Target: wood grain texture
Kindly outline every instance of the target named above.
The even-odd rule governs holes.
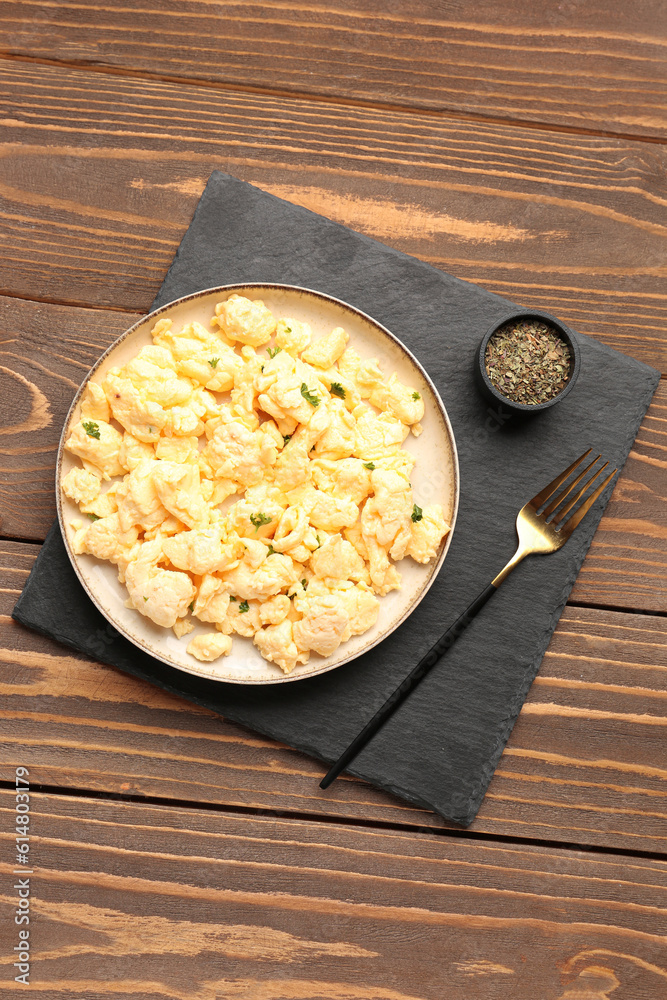
[[[550,309],[579,329],[667,372],[664,203],[666,150],[656,142],[666,136],[664,8],[655,0],[630,5],[478,3],[474,8],[430,0],[399,6],[362,1],[337,5],[171,0],[146,4],[1,0],[0,13],[0,293],[0,334],[0,534],[40,539],[53,518],[53,458],[65,410],[90,364],[152,301],[211,170],[218,167],[526,305]],[[130,997],[143,1000],[495,1000],[657,1000],[667,996],[664,935],[667,617],[566,607],[471,833],[454,836],[444,822],[347,776],[321,794],[317,762],[24,629],[9,618],[38,546],[0,541],[0,780],[11,781],[17,764],[29,765],[32,781],[70,794],[32,794],[33,992],[43,998]],[[578,602],[665,612],[667,383],[662,382],[572,594]],[[14,916],[12,794],[0,790],[4,927]],[[641,858],[520,844],[520,838],[663,854]],[[0,990],[25,990],[15,982],[10,940],[0,962]],[[104,794],[179,800],[183,807],[103,800]],[[617,139],[567,133],[581,128],[617,134]],[[154,77],[197,80],[207,86],[161,82]],[[76,70],[24,59],[70,62]],[[237,92],[269,88],[276,96]]]
[[[0,4],[2,52],[97,66],[137,70],[169,77],[365,101],[644,135],[667,136],[667,33],[663,6],[656,0],[644,0],[610,7],[603,2],[526,4],[488,0],[462,6],[430,0],[413,0],[409,4],[389,5],[370,0],[343,2],[200,3],[193,0],[163,0],[129,5],[122,0],[111,0],[103,5],[77,0],[62,4],[23,0]]]
[[[0,514],[3,536],[42,540],[55,517],[54,475],[56,454],[61,429],[73,395],[91,365],[114,339],[139,317],[135,314],[80,309],[0,297],[0,396],[7,402],[0,417]],[[572,600],[617,607],[667,611],[667,478],[664,473],[667,453],[667,382],[662,382],[643,424],[632,453],[609,504],[573,592]]]
[[[441,819],[345,775],[323,794],[317,786],[324,770],[318,762],[112,668],[99,665],[15,623],[8,617],[35,558],[36,546],[0,542],[0,694],[3,705],[4,736],[0,742],[0,774],[26,762],[34,783],[69,788],[334,817],[448,828]],[[667,741],[667,620],[660,617],[629,615],[567,607],[471,831],[667,853]]]
[[[666,994],[664,918],[667,882],[667,862],[525,846],[510,846],[430,834],[392,833],[282,819],[217,814],[201,810],[145,806],[32,793],[31,800],[31,910],[35,995],[72,998],[78,996],[205,1000],[442,1000],[442,996],[481,1000],[511,996],[513,1000],[609,1000],[657,1000]],[[4,833],[2,916],[12,918],[16,905],[8,832]],[[2,831],[11,831],[14,801],[11,791],[0,795]],[[15,987],[7,951],[0,966],[3,988]]]
[[[149,306],[170,263],[210,172],[217,167],[523,304],[549,309],[581,331],[667,371],[664,214],[667,149],[657,145],[478,123],[459,123],[411,114],[236,93],[0,60],[0,185],[1,293],[23,297],[142,312]]]
[[[0,296],[0,478],[0,535],[43,539],[55,517],[55,463],[61,431],[73,396],[94,362],[115,339],[138,319],[138,315],[102,310],[68,308]]]

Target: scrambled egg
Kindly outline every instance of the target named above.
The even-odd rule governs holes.
[[[420,434],[425,405],[419,393],[392,376],[386,381],[376,359],[364,360],[348,344],[349,336],[341,327],[314,341],[309,325],[286,317],[276,319],[262,301],[233,295],[217,304],[210,331],[194,322],[176,331],[170,318],[159,319],[152,330],[153,342],[123,367],[110,370],[101,385],[89,383],[83,396],[80,422],[73,427],[64,447],[82,461],[63,478],[62,489],[91,521],[76,524],[74,549],[114,563],[129,595],[127,605],[182,639],[200,622],[210,629],[189,640],[187,653],[207,663],[231,652],[233,633],[253,640],[262,656],[287,674],[315,653],[326,658],[352,636],[368,631],[377,621],[380,597],[401,586],[397,563],[407,556],[422,564],[434,559],[449,528],[440,505],[417,506],[409,479],[415,461],[401,446],[409,433]]]

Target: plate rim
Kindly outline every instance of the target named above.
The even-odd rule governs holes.
[[[330,671],[351,662],[372,649],[387,638],[409,618],[434,584],[449,550],[457,521],[460,498],[460,470],[456,441],[447,410],[436,386],[428,373],[409,348],[391,331],[376,319],[357,307],[333,295],[303,286],[277,282],[248,281],[209,287],[175,299],[145,314],[119,336],[100,356],[87,373],[74,396],[64,421],[58,446],[55,474],[55,485],[57,516],[62,539],[70,562],[84,590],[97,609],[115,630],[142,652],[176,670],[217,683],[250,686],[262,686],[306,680]],[[437,403],[446,428],[453,461],[453,510],[450,529],[437,562],[433,564],[430,576],[414,601],[392,624],[391,628],[363,649],[329,665],[325,662],[316,670],[302,674],[294,672],[270,679],[258,678],[220,678],[195,665],[191,667],[177,663],[140,642],[111,617],[98,601],[79,568],[76,554],[72,551],[65,527],[61,483],[61,473],[64,445],[75,410],[88,383],[108,356],[150,318],[158,319],[161,314],[184,303],[216,293],[229,293],[239,289],[275,290],[303,293],[322,299],[355,313],[390,339],[415,365],[429,386]]]

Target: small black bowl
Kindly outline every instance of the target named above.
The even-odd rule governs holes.
[[[549,408],[558,403],[570,393],[579,375],[581,360],[580,350],[574,333],[560,321],[546,312],[534,311],[517,311],[508,315],[491,327],[484,336],[475,357],[475,370],[478,384],[482,391],[491,402],[500,403],[506,409],[516,414],[533,414]],[[507,324],[523,320],[531,320],[545,323],[553,328],[570,349],[572,361],[570,375],[566,385],[556,396],[542,403],[534,404],[524,404],[513,401],[502,394],[493,384],[489,378],[486,370],[485,357],[488,342],[495,332]]]

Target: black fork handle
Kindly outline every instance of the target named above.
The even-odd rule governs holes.
[[[498,588],[492,583],[487,586],[422,658],[380,708],[332,766],[320,783],[320,788],[327,788],[377,732],[388,718],[434,666],[462,633]]]

